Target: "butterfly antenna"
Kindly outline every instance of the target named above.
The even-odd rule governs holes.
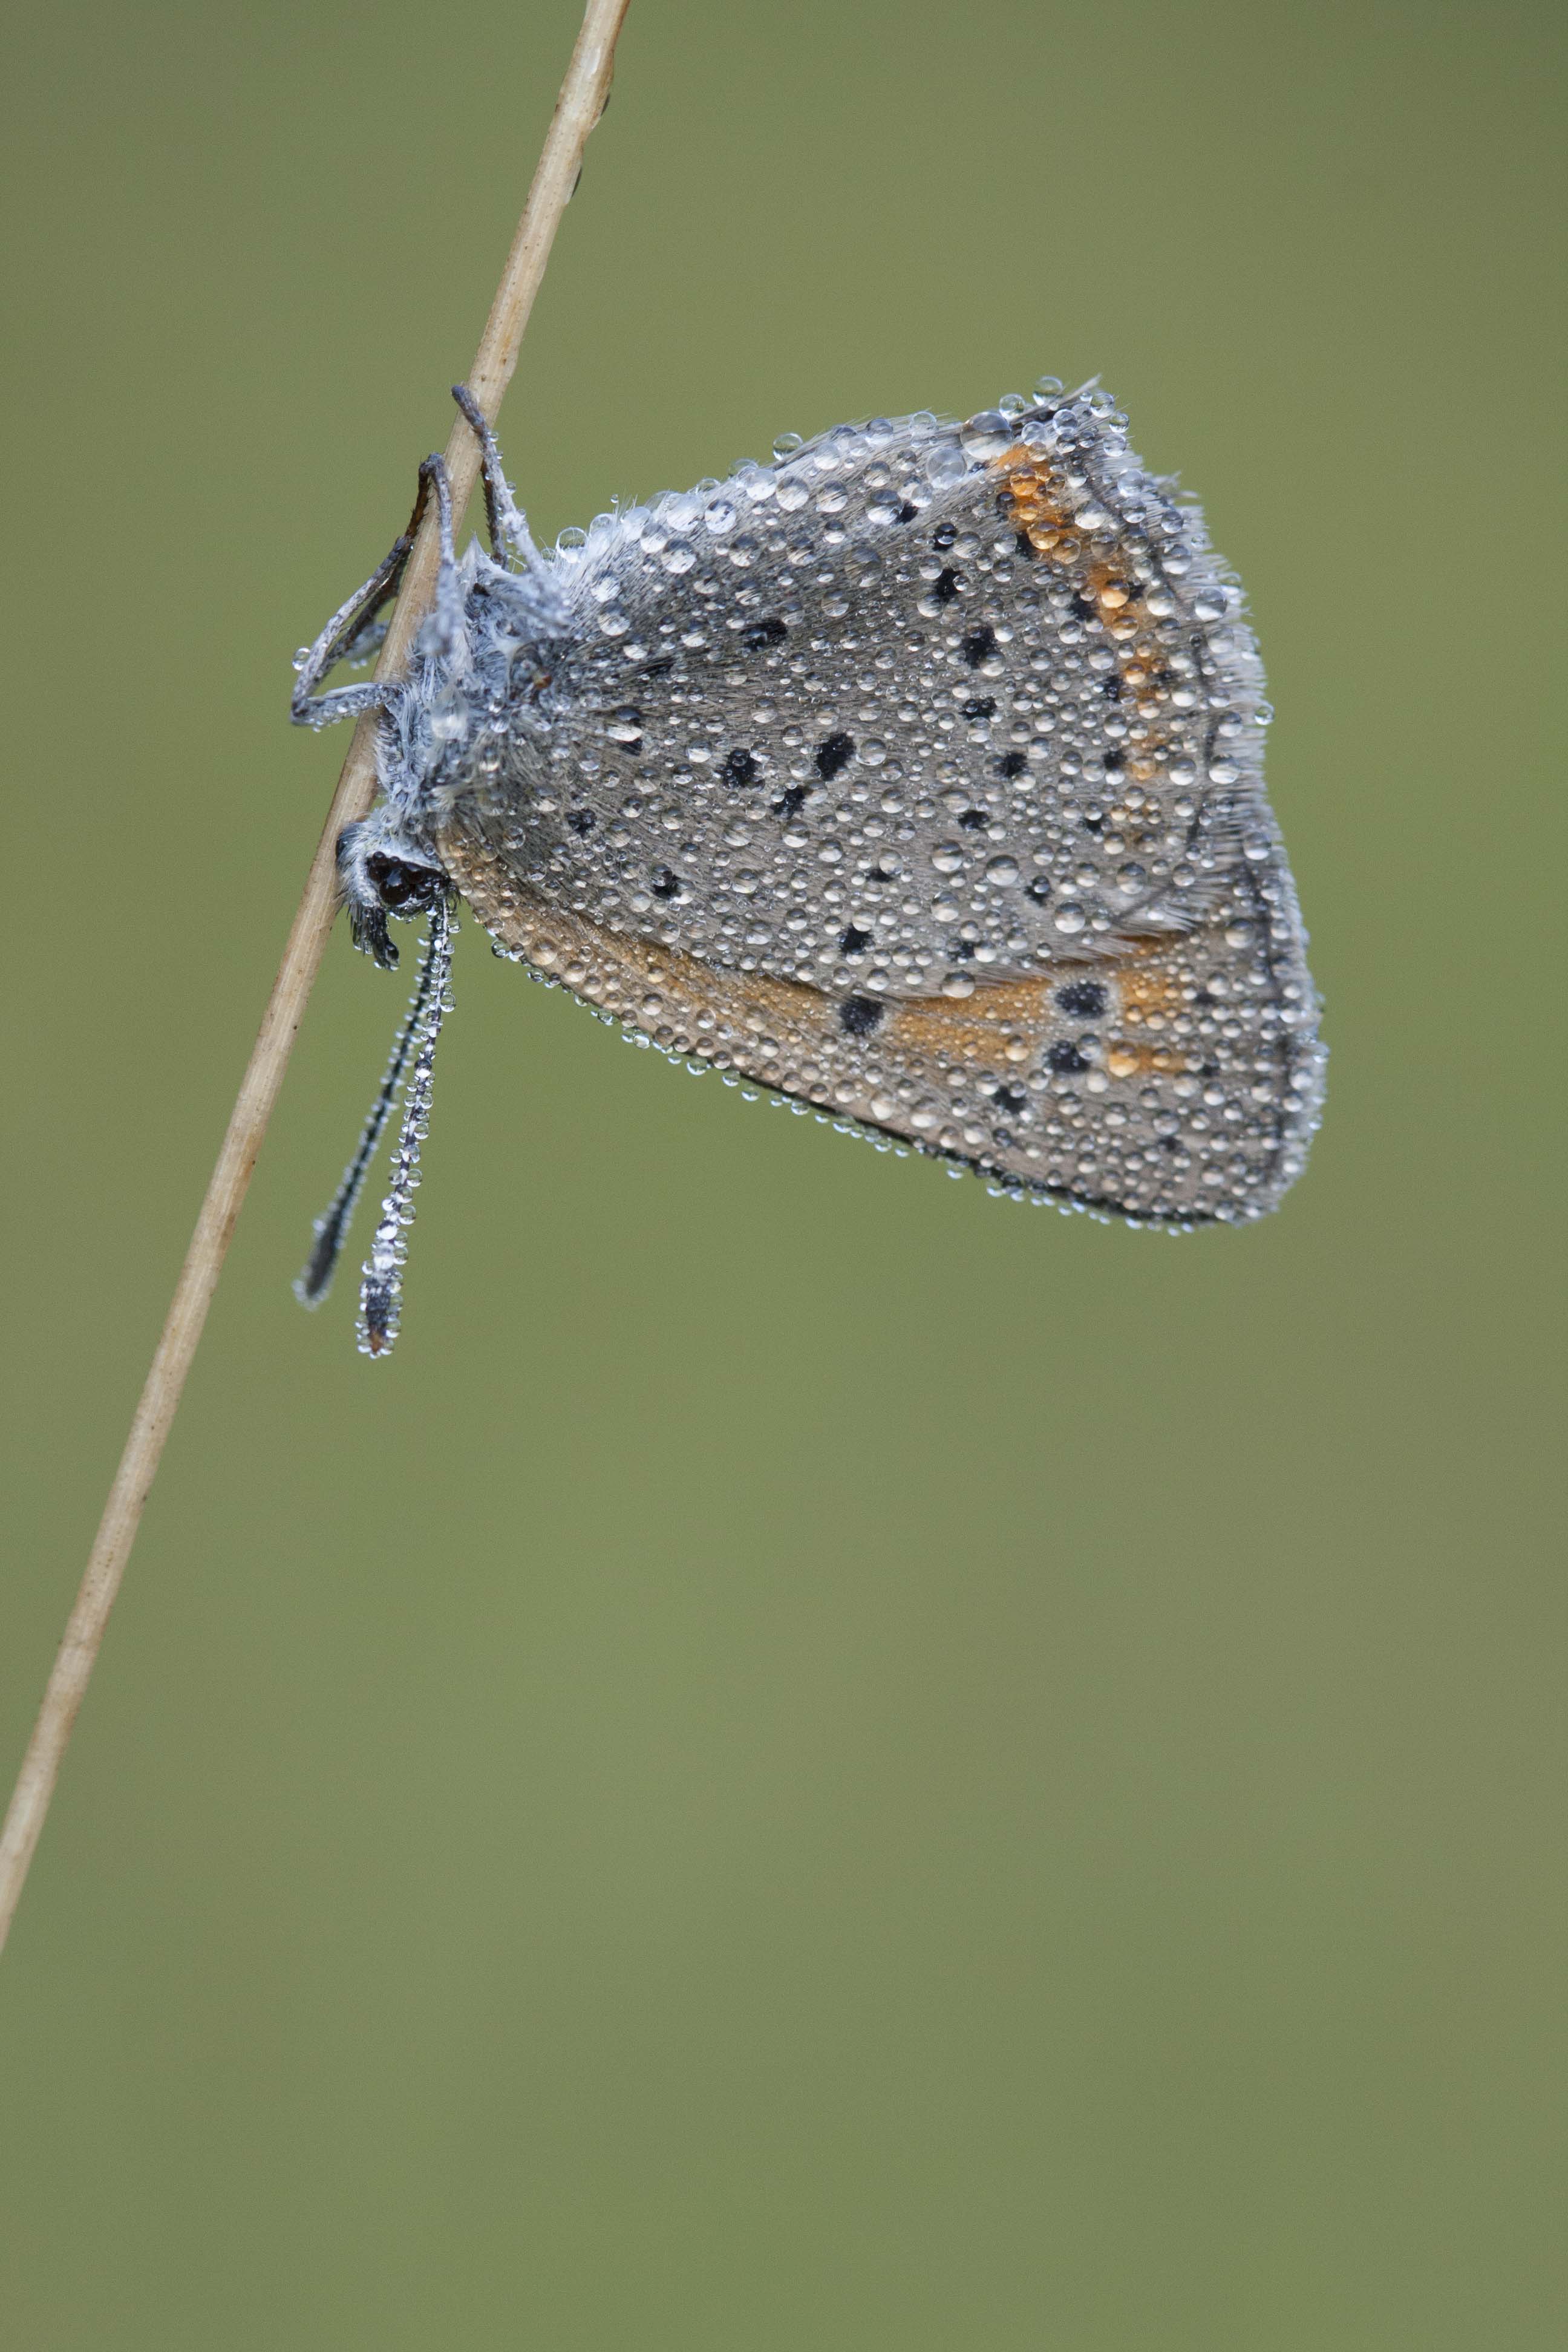
[[[308,1262],[292,1285],[295,1296],[309,1309],[320,1306],[331,1288],[339,1258],[374,1157],[388,1121],[436,986],[435,919],[408,1010],[396,1036],[387,1066],[363,1127],[358,1144],[328,1209],[313,1223],[314,1243]],[[449,966],[449,946],[445,960]]]
[[[413,1222],[412,1196],[419,1181],[420,1144],[427,1132],[435,1047],[450,999],[451,940],[456,927],[445,898],[432,908],[429,931],[415,1005],[405,1034],[414,1053],[398,1137],[392,1157],[392,1181],[363,1269],[357,1338],[361,1352],[378,1358],[389,1352],[398,1334],[402,1302],[402,1270],[406,1259],[405,1230]]]

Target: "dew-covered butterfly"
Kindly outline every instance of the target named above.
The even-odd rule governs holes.
[[[430,931],[413,1005],[361,1143],[296,1288],[310,1303],[322,1296],[382,1128],[407,1082],[392,1188],[365,1270],[360,1345],[383,1354],[397,1332],[404,1246],[460,896],[504,953],[674,1057],[752,1083],[858,1133],[973,1168],[999,1191],[1173,1230],[1258,1218],[1300,1173],[1321,1101],[1324,1059],[1294,887],[1263,783],[1264,681],[1237,586],[1210,548],[1199,511],[1142,468],[1110,396],[1046,381],[959,425],[925,413],[778,441],[773,461],[605,515],[541,551],[512,499],[492,436],[466,389],[455,394],[481,443],[490,542],[456,554],[443,462],[426,460],[410,530],[299,661],[292,716],[310,726],[378,708],[380,802],[339,841],[339,874],[356,942],[385,966],[396,962],[387,919],[427,914]],[[443,541],[438,593],[403,683],[319,690],[331,667],[374,653],[426,499],[435,496]]]

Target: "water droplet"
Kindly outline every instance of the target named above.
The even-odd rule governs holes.
[[[940,442],[927,452],[922,460],[924,472],[928,479],[937,487],[950,486],[963,479],[968,469],[966,457],[959,446],[952,442]]]
[[[1016,437],[1008,416],[997,409],[974,415],[961,428],[960,438],[963,449],[971,460],[985,462],[1000,457],[1015,445]]]

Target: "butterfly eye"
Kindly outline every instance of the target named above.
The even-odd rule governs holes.
[[[385,910],[396,913],[432,907],[441,891],[441,877],[434,869],[411,864],[393,856],[375,856],[367,861],[367,872]]]

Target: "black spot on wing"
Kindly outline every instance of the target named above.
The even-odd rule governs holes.
[[[862,995],[852,995],[842,1000],[838,1006],[839,1021],[846,1034],[857,1036],[870,1034],[879,1025],[884,1015],[885,1006],[876,1000]]]
[[[726,782],[734,787],[743,787],[755,782],[760,772],[757,761],[749,748],[738,746],[731,750],[724,760],[721,772]]]
[[[986,625],[964,635],[959,649],[963,658],[969,667],[976,669],[998,649],[994,628]]]
[[[850,923],[841,933],[839,942],[840,952],[847,957],[854,957],[864,953],[873,944],[873,934]]]
[[[1078,1075],[1086,1071],[1092,1066],[1076,1046],[1067,1043],[1058,1043],[1050,1047],[1046,1057],[1051,1070],[1059,1075]]]
[[[847,733],[838,731],[828,736],[816,750],[815,761],[818,775],[825,782],[829,781],[846,766],[854,754],[855,747],[854,740]]]
[[[785,623],[775,615],[754,622],[742,633],[741,643],[748,650],[755,651],[783,641],[788,634]]]
[[[1108,1001],[1107,991],[1101,983],[1092,981],[1074,981],[1055,991],[1055,1003],[1065,1013],[1079,1017],[1097,1019],[1104,1013]]]
[[[939,605],[952,602],[959,594],[959,573],[950,566],[943,568],[931,586],[930,592],[931,599]]]
[[[1015,779],[1025,772],[1027,766],[1026,755],[1021,751],[1013,751],[1003,756],[996,762],[997,772],[1007,780]]]

